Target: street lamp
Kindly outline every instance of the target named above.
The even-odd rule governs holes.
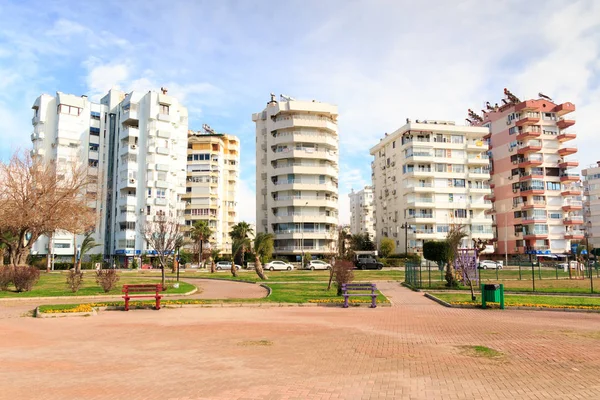
[[[301,265],[303,269],[304,267],[304,215],[303,208],[307,206],[308,204],[308,200],[301,208]]]
[[[404,229],[405,237],[405,254],[408,254],[408,239],[407,235],[408,229],[412,229],[412,227],[406,222],[401,225],[401,229]]]
[[[586,243],[586,267],[588,268],[590,280],[590,288],[592,294],[594,292],[593,285],[593,273],[592,268],[590,264],[589,257],[590,252],[589,245],[589,226],[586,226],[586,228],[584,232],[584,236]]]

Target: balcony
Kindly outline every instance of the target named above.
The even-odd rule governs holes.
[[[476,201],[468,204],[469,208],[474,209],[482,209],[486,211],[492,210],[493,206],[491,201]]]
[[[541,231],[539,232],[523,232],[523,239],[528,240],[534,240],[547,239],[548,237],[548,232]]]
[[[567,102],[556,106],[552,111],[553,112],[558,116],[560,117],[569,113],[574,112],[576,108],[574,104],[569,102]]]
[[[139,116],[138,118],[137,106],[130,103],[129,108],[128,108],[124,110],[123,111],[121,115],[121,122],[125,124],[130,124],[138,121]]]
[[[467,162],[467,164],[472,165],[489,165],[490,163],[489,157],[485,154],[481,154],[476,156],[468,157]]]
[[[520,207],[524,210],[531,209],[537,209],[535,208],[541,209],[545,208],[547,204],[546,201],[544,201],[536,200],[536,201],[524,203],[522,207]]]
[[[573,174],[563,173],[565,174],[561,174],[560,179],[561,182],[576,182],[580,181],[580,177],[579,174]]]
[[[532,155],[530,155],[530,157],[523,158],[523,159],[519,161],[518,166],[520,168],[522,168],[534,166],[539,166],[543,164],[543,158],[540,156],[536,157]]]
[[[515,105],[515,110],[516,112],[527,111],[535,111],[539,109],[540,107],[540,101],[538,100],[529,100],[521,102]]]
[[[520,182],[522,182],[533,179],[543,179],[544,177],[543,173],[541,172],[536,171],[534,172],[530,172],[520,176],[519,181]]]
[[[572,211],[581,210],[583,207],[583,202],[579,200],[568,199],[563,203],[562,207],[563,211]]]
[[[484,196],[484,199],[490,201],[494,201],[495,199],[495,194],[493,193],[489,193]]]
[[[319,159],[328,160],[337,163],[338,161],[338,152],[331,150],[322,150],[316,151],[310,148],[303,148],[299,149],[291,149],[280,151],[276,151],[272,156],[272,160],[283,159],[295,158],[310,159]]]
[[[418,198],[407,199],[407,204],[413,207],[421,207],[430,208],[434,207],[434,200],[433,198],[421,197],[416,197]]]
[[[558,150],[558,154],[562,157],[570,155],[577,153],[578,150],[576,146],[568,146],[570,147],[565,147],[561,148]]]
[[[535,224],[544,224],[548,221],[546,216],[538,216],[528,215],[530,216],[525,215],[527,216],[522,216],[522,222],[520,222],[524,225]]]
[[[472,186],[468,188],[469,192],[475,194],[480,194],[489,195],[493,197],[493,192],[491,195],[490,193],[490,186],[484,185],[486,186]]]
[[[333,134],[318,133],[320,134],[296,133],[282,131],[284,132],[277,133],[274,139],[273,144],[278,145],[282,144],[305,143],[323,144],[328,145],[332,147],[337,147],[339,143],[338,142],[338,137]]]
[[[561,132],[557,137],[558,141],[562,143],[570,140],[576,139],[577,135],[576,133],[566,132]]]
[[[545,193],[545,191],[543,187],[526,187],[521,189],[521,196],[536,195],[540,195]]]
[[[572,230],[565,232],[564,237],[565,239],[578,240],[584,239],[585,235],[585,234],[583,230],[579,230],[575,229],[573,230]]]
[[[526,154],[532,152],[537,152],[541,150],[542,149],[542,145],[541,141],[537,140],[532,140],[518,147],[517,152],[519,154]]]
[[[425,223],[429,222],[429,223],[433,222],[431,221],[434,217],[432,213],[414,213],[416,214],[409,215],[407,218],[408,221],[413,223],[417,223],[421,222]]]
[[[557,127],[562,130],[572,126],[575,124],[575,120],[571,120],[561,119],[557,122]]]
[[[121,183],[121,187],[132,188],[136,188],[137,184],[137,179],[133,178],[124,178]]]
[[[129,126],[123,129],[121,129],[119,137],[120,140],[126,139],[130,137],[139,137],[139,130],[138,128]]]
[[[430,183],[419,183],[415,184],[410,184],[405,187],[406,189],[416,193],[424,193],[435,192],[436,190],[434,186]]]
[[[416,169],[408,170],[407,173],[409,176],[420,177],[433,177],[435,174],[431,168],[417,169],[419,168]]]
[[[583,216],[579,216],[575,215],[577,216],[569,216],[564,218],[563,221],[564,225],[579,225],[583,224]]]
[[[530,128],[518,133],[515,140],[522,141],[530,139],[534,139],[537,138],[541,136],[541,128],[540,130],[539,127],[535,129],[531,128]]]
[[[563,169],[570,168],[574,168],[579,166],[579,162],[574,160],[572,161],[562,161],[558,164],[559,168],[565,168]]]
[[[526,113],[514,124],[517,126],[528,126],[538,124],[540,120],[540,114],[538,113]]]
[[[406,155],[406,159],[407,161],[418,162],[429,162],[433,161],[433,155],[431,152],[423,151],[415,151],[411,154]]]
[[[470,150],[474,150],[485,151],[489,150],[489,145],[482,140],[477,140],[479,141],[472,141],[467,143],[467,149]]]
[[[570,186],[564,185],[561,191],[561,195],[566,196],[580,196],[582,193],[582,189],[580,186],[572,185],[568,185]]]
[[[119,199],[118,204],[120,207],[125,206],[136,206],[137,204],[137,197],[134,195],[130,195],[126,196],[121,196]]]

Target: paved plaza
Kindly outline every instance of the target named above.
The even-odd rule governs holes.
[[[600,399],[600,314],[543,311],[452,309],[443,307],[395,283],[380,283],[379,288],[393,301],[393,307],[343,309],[335,307],[240,307],[190,308],[101,312],[95,317],[39,319],[13,316],[0,319],[0,399],[169,399],[175,400],[220,399]],[[503,354],[493,358],[477,356],[466,346],[486,346]]]

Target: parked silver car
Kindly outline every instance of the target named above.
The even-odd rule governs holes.
[[[226,270],[231,270],[231,262],[227,261],[220,261],[216,263],[216,269],[217,271]],[[237,270],[241,270],[241,266],[236,264],[235,266]]]
[[[308,264],[306,268],[312,270],[326,270],[331,269],[331,265],[321,260],[311,260]]]

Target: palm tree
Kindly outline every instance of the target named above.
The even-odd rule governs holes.
[[[206,220],[198,220],[194,222],[194,223],[190,231],[190,236],[199,247],[199,267],[202,262],[203,248],[203,244],[210,239],[213,233]]]
[[[96,247],[101,246],[101,244],[96,243],[91,233],[88,233],[83,240],[80,247],[79,258],[77,263],[75,272],[78,273],[81,271],[81,267],[82,261],[84,255],[91,250]]]
[[[242,238],[238,239],[235,239],[232,244],[232,253],[231,272],[234,277],[237,277],[237,269],[235,265],[235,260],[236,256],[245,252],[245,249],[250,248],[251,244],[249,238]]]
[[[252,247],[249,245],[250,241],[249,239],[246,243],[243,239],[248,239],[254,232],[251,226],[246,222],[242,221],[233,226],[229,234],[234,243],[236,240],[244,242],[243,248],[237,253],[232,251],[232,258],[234,262],[236,258],[236,253],[240,258],[240,264],[243,262],[245,253]]]
[[[215,273],[215,261],[218,256],[219,256],[221,250],[214,248],[212,249],[211,250],[211,269],[210,271],[211,273]]]
[[[269,279],[264,273],[261,261],[266,261],[266,259],[270,258],[273,252],[274,248],[274,235],[269,233],[261,233],[256,234],[254,241],[254,247],[253,252],[255,259],[255,267],[257,275],[263,280]]]

